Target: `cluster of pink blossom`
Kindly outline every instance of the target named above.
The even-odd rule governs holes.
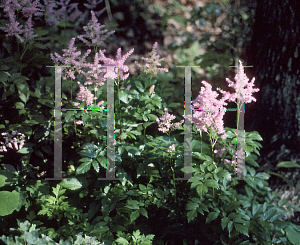
[[[88,88],[83,86],[78,80],[77,82],[80,88],[79,94],[78,92],[76,99],[78,99],[80,101],[86,102],[88,106],[89,105],[90,105],[94,102],[92,101],[97,99]],[[75,102],[73,102],[74,106],[79,106],[80,104],[81,103]],[[97,106],[99,106],[104,103],[104,101],[100,101],[102,102],[97,103]]]
[[[226,100],[225,96],[223,99],[219,100],[217,98],[219,94],[212,90],[212,86],[208,83],[206,81],[202,81],[202,84],[206,87],[202,87],[201,90],[193,103],[193,110],[197,109],[193,114],[193,116],[190,115],[182,117],[187,118],[192,121],[195,125],[198,131],[202,130],[207,132],[207,127],[211,127],[214,131],[215,130],[220,134],[225,133],[223,123],[223,117],[226,111],[225,106],[228,104],[224,101]]]
[[[157,123],[159,124],[159,128],[158,130],[163,132],[164,133],[168,133],[170,129],[171,130],[176,130],[184,121],[185,120],[181,120],[180,122],[175,123],[171,123],[172,119],[173,120],[177,118],[173,115],[168,113],[168,108],[166,108],[164,109],[165,113],[159,118],[156,118]]]
[[[170,153],[171,153],[176,150],[175,147],[175,146],[176,145],[172,144],[167,151]]]
[[[251,94],[260,90],[257,88],[253,88],[254,84],[254,77],[251,82],[252,83],[248,83],[249,79],[247,77],[244,72],[244,68],[240,60],[239,71],[235,78],[236,83],[234,83],[228,79],[229,86],[235,89],[235,93],[226,92],[217,87],[217,89],[224,95],[219,101],[217,98],[219,94],[212,90],[212,86],[208,83],[202,80],[203,86],[199,94],[193,103],[193,109],[199,109],[193,113],[193,116],[189,115],[186,117],[194,123],[198,131],[202,130],[207,132],[207,127],[210,127],[214,130],[220,134],[223,134],[221,138],[226,139],[223,122],[223,117],[226,111],[225,107],[228,103],[224,101],[235,101],[239,97],[239,83],[243,84],[244,94],[245,103],[250,103],[257,100]],[[186,118],[185,114],[183,117]]]
[[[0,27],[4,32],[7,32],[6,36],[15,36],[21,41],[19,42],[24,42],[24,37],[26,40],[30,40],[37,36],[33,31],[34,29],[32,25],[32,18],[34,13],[38,11],[37,5],[39,1],[37,0],[33,2],[30,1],[32,0],[24,0],[20,1],[12,0],[3,0],[1,6],[4,10],[6,17],[9,18],[9,23],[5,25],[7,26],[5,27]],[[22,13],[26,19],[27,17],[26,25],[23,29],[23,27],[16,19],[15,11],[22,12]]]
[[[106,30],[102,30],[101,32],[101,29],[105,27],[105,25],[101,25],[99,24],[94,12],[92,10],[91,12],[92,17],[91,19],[87,26],[84,26],[83,29],[85,30],[85,34],[83,35],[79,35],[78,38],[88,46],[91,47],[96,47],[96,48],[102,45],[107,38],[109,36],[115,32],[114,30],[109,32]],[[91,42],[87,40],[86,39],[86,38],[91,39]]]
[[[0,148],[0,152],[7,152],[8,147],[9,148],[13,149],[17,151],[21,149],[23,146],[25,142],[25,135],[20,133],[17,132],[19,131],[12,131],[12,133],[1,133],[1,134],[5,140],[5,143],[1,142],[0,143],[1,144]]]
[[[65,66],[70,66],[66,70],[65,74],[63,78],[64,80],[68,77],[76,80],[75,73],[76,71],[79,74],[83,74],[86,79],[84,85],[89,85],[96,84],[95,91],[97,88],[97,86],[102,86],[108,77],[114,79],[118,77],[122,80],[124,80],[129,77],[129,73],[123,74],[129,70],[128,66],[124,64],[126,60],[134,51],[134,49],[132,49],[123,56],[121,54],[121,47],[117,51],[116,60],[108,58],[104,54],[106,50],[99,50],[99,52],[96,52],[94,58],[94,63],[86,63],[85,61],[87,57],[91,51],[89,48],[83,56],[84,57],[80,57],[81,53],[80,51],[75,51],[78,49],[74,47],[75,39],[76,38],[72,38],[69,45],[68,49],[63,49],[64,54],[61,57],[58,53],[50,54],[52,60],[57,64],[61,64]],[[97,47],[102,44],[107,37],[113,33],[113,31],[106,33],[107,30],[100,30],[103,26],[100,25],[93,11],[91,10],[92,18],[88,24],[89,25],[84,27],[86,34],[77,36],[82,41],[87,45]],[[89,101],[88,104],[92,100],[91,95],[87,93],[87,88],[80,88],[80,92],[77,98],[85,98],[85,101]],[[110,70],[106,66],[116,66],[115,71],[113,72],[107,72]],[[89,67],[89,71],[85,72],[81,69]],[[104,67],[98,63],[101,61],[103,62]],[[91,42],[87,41],[85,38],[91,39]],[[126,89],[130,90],[130,85]],[[121,89],[125,89],[122,86]],[[107,34],[103,35],[105,33]]]

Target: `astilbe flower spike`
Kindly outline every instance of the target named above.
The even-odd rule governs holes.
[[[156,75],[158,71],[164,72],[168,72],[168,69],[166,68],[157,68],[162,64],[159,62],[164,60],[164,58],[159,59],[160,55],[158,54],[156,49],[158,45],[156,41],[153,46],[152,51],[148,54],[150,54],[150,58],[148,58],[142,57],[141,59],[145,60],[146,64],[144,66],[140,65],[137,61],[135,62],[137,66],[139,66],[143,72],[147,73],[146,74],[150,73],[152,75]]]
[[[114,30],[109,32],[107,31],[109,30],[100,30],[105,27],[105,25],[101,25],[99,24],[94,12],[92,10],[91,12],[92,18],[89,22],[88,25],[83,27],[86,33],[83,35],[79,35],[78,38],[88,46],[91,47],[93,46],[96,49],[103,44],[104,44],[104,42],[107,38],[109,36],[115,32]],[[86,38],[91,39],[91,42],[86,39]]]
[[[30,0],[24,0],[20,2],[19,2],[15,0],[3,0],[1,6],[4,10],[6,17],[9,18],[9,24],[6,24],[6,27],[0,27],[4,32],[7,32],[6,36],[14,36],[18,38],[23,44],[25,36],[26,40],[30,40],[38,36],[33,31],[34,29],[32,25],[32,15],[41,10],[37,8],[38,0],[35,0],[32,4]],[[26,27],[22,30],[23,25],[19,25],[21,24],[16,20],[15,11],[20,11],[22,9],[22,13],[27,20],[26,23]],[[25,6],[29,3],[29,7]]]
[[[185,120],[181,120],[180,122],[175,123],[171,123],[172,119],[173,120],[177,118],[173,115],[168,113],[168,108],[166,108],[164,109],[165,113],[159,118],[156,118],[156,120],[159,126],[159,128],[158,130],[163,132],[164,133],[168,133],[170,131],[176,130],[184,121]]]
[[[207,132],[207,127],[211,127],[214,130],[221,134],[225,133],[223,122],[223,117],[226,111],[225,107],[227,104],[224,97],[218,101],[218,93],[212,90],[212,86],[208,83],[206,81],[202,81],[203,86],[198,96],[193,102],[193,110],[198,108],[193,114],[193,116],[190,115],[186,116],[185,115],[182,117],[190,119],[195,125],[198,131],[202,130]],[[222,138],[227,137],[223,135]]]
[[[61,56],[55,52],[55,58],[53,54],[50,54],[51,58],[54,62],[54,63],[58,64],[60,63],[65,66],[71,66],[64,68],[67,70],[66,75],[62,78],[65,80],[69,77],[73,79],[75,79],[76,78],[74,72],[82,73],[85,74],[82,70],[82,68],[86,67],[90,67],[90,64],[85,63],[85,61],[86,57],[90,54],[91,50],[89,48],[86,52],[80,59],[78,58],[81,54],[81,50],[76,52],[77,48],[78,47],[74,47],[75,39],[75,37],[70,40],[68,49],[63,49],[64,54]]]
[[[242,63],[243,62],[239,61],[239,72],[236,74],[235,79],[236,83],[232,82],[230,79],[226,78],[226,81],[229,83],[228,86],[234,88],[235,92],[234,93],[226,92],[219,88],[217,88],[223,95],[228,101],[230,101],[234,102],[238,99],[239,89],[240,84],[243,84],[241,88],[242,89],[244,89],[244,103],[251,103],[253,100],[255,103],[256,99],[251,95],[255,92],[259,92],[259,88],[253,88],[254,84],[255,78],[252,79],[250,83],[248,83],[249,79],[244,72],[244,68]]]
[[[119,78],[122,80],[124,80],[128,78],[129,74],[130,73],[128,73],[124,75],[124,72],[130,71],[127,65],[124,65],[125,62],[128,57],[134,52],[134,48],[133,48],[129,51],[122,57],[121,53],[121,49],[120,47],[117,51],[116,60],[111,59],[106,57],[104,54],[104,52],[100,50],[99,53],[100,57],[99,59],[103,61],[105,66],[117,66],[115,74],[110,74],[112,79],[116,79],[118,75],[117,74],[121,75],[120,76]],[[107,70],[108,69],[104,67],[103,69]]]

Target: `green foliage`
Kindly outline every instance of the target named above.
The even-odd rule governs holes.
[[[227,151],[221,159],[216,157],[206,135],[201,137],[193,124],[192,131],[192,166],[184,166],[184,127],[180,127],[168,137],[157,129],[156,118],[161,116],[165,107],[176,116],[175,121],[179,121],[184,112],[182,97],[184,93],[174,72],[150,77],[144,74],[130,77],[124,81],[123,87],[131,86],[130,91],[116,87],[114,108],[115,112],[115,176],[120,179],[97,180],[106,176],[107,164],[106,152],[107,116],[106,111],[64,111],[62,116],[63,164],[63,180],[44,181],[45,177],[53,177],[53,150],[54,126],[53,122],[54,80],[54,69],[49,69],[50,75],[44,72],[43,67],[50,64],[49,53],[55,51],[60,52],[71,38],[79,34],[79,23],[61,23],[51,29],[34,28],[39,37],[24,46],[16,40],[3,37],[4,50],[0,58],[0,86],[1,106],[0,129],[4,131],[19,131],[27,136],[23,148],[3,153],[1,160],[0,189],[1,240],[7,244],[101,244],[113,245],[122,244],[176,244],[180,241],[184,244],[194,244],[198,241],[204,244],[298,244],[300,227],[287,220],[287,209],[293,216],[300,208],[278,198],[268,186],[269,173],[257,172],[257,161],[262,139],[258,132],[245,132],[245,180],[235,180],[234,166],[226,167],[223,160],[232,160],[235,155],[236,129],[226,128],[227,138],[217,142]],[[180,47],[180,63],[184,64],[196,62],[209,73],[208,77],[224,74],[233,60],[232,49],[251,32],[248,27],[253,16],[244,9],[234,12],[230,6],[227,13],[239,22],[222,23],[221,27],[226,31],[225,24],[233,30],[227,30],[228,37],[213,42],[209,34],[205,34],[200,41],[186,39],[186,44],[196,43],[187,51]],[[213,1],[200,8],[191,11],[191,20],[203,25],[214,25],[218,16],[224,11],[220,3]],[[65,79],[62,83],[62,108],[73,109],[69,98],[78,91],[77,84]],[[97,91],[88,86],[98,99],[106,101],[105,85]],[[175,180],[183,177],[183,172],[192,173],[192,178],[188,180]],[[280,163],[277,167],[298,167],[290,162]],[[206,44],[207,50],[206,54],[198,54],[201,44]],[[162,26],[170,17],[170,13],[164,12]],[[186,23],[180,15],[174,16],[182,26]],[[174,1],[173,5],[168,6],[168,11],[181,7]],[[77,74],[75,78],[84,83],[84,76]],[[173,143],[176,149],[171,154],[167,151]],[[155,85],[155,93],[149,94],[150,85]],[[73,125],[78,120],[83,121],[82,125]],[[84,102],[80,107],[86,107]],[[107,108],[106,102],[102,105]]]
[[[18,208],[20,196],[20,193],[15,190],[11,192],[12,191],[6,191],[2,190],[4,191],[0,191],[0,216],[5,216],[10,214]],[[6,184],[7,179],[9,179],[11,180],[13,176],[12,175],[10,172],[6,171],[0,171],[0,188],[8,184]]]
[[[93,237],[86,236],[86,234],[83,238],[82,233],[77,234],[75,241],[63,241],[61,238],[58,244],[50,238],[50,237],[43,234],[39,235],[39,229],[36,229],[36,225],[32,224],[27,220],[24,222],[18,222],[19,228],[17,229],[10,229],[13,231],[17,231],[21,233],[21,236],[15,236],[14,238],[10,237],[6,237],[4,234],[0,239],[6,244],[11,245],[19,245],[23,244],[34,245],[32,244],[41,245],[45,245],[43,244],[52,245],[84,245],[88,244],[95,245],[104,245],[104,243],[100,243],[98,240]]]

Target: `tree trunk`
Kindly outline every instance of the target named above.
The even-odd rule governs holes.
[[[260,92],[255,93],[254,97],[257,98],[257,102],[250,106],[246,105],[245,122],[246,131],[251,131],[255,130],[259,132],[263,138],[261,154],[258,161],[261,166],[267,163],[274,166],[281,161],[294,161],[300,164],[300,57],[300,15],[299,2],[296,0],[258,0],[251,44],[247,51],[246,64],[255,66],[245,70],[247,75],[250,69],[254,71],[256,79],[255,82],[256,87],[260,88]]]

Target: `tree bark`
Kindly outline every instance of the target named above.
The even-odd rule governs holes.
[[[245,123],[246,132],[255,130],[259,132],[263,138],[261,154],[258,161],[261,166],[266,163],[268,163],[274,166],[281,161],[294,161],[300,164],[300,57],[300,15],[299,2],[296,0],[258,0],[252,39],[250,46],[247,50],[246,64],[255,66],[246,70],[246,75],[251,68],[256,78],[255,87],[260,88],[260,92],[254,94],[258,101],[249,107],[246,104]]]

